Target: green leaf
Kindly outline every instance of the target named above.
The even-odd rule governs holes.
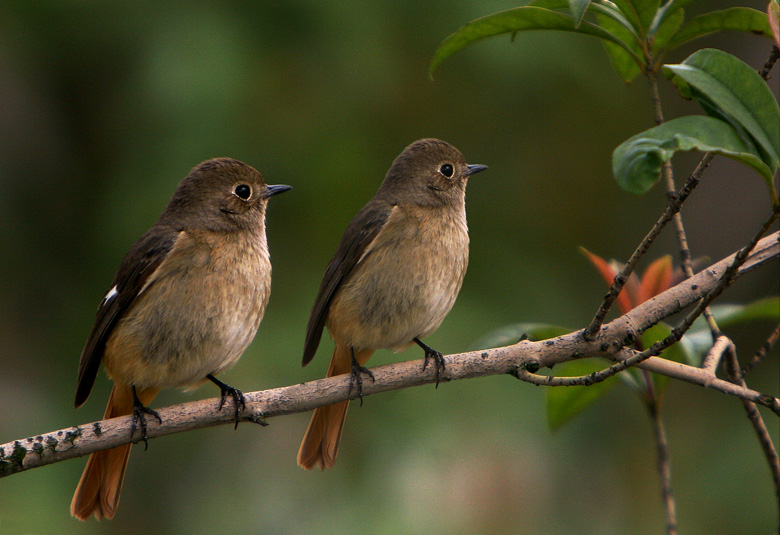
[[[726,304],[714,306],[711,309],[720,327],[726,328],[758,320],[780,321],[780,297],[775,296],[761,299],[748,304]]]
[[[553,325],[537,323],[520,323],[505,326],[490,332],[482,337],[472,344],[473,349],[479,349],[499,347],[515,344],[524,336],[533,341],[543,340],[564,335],[572,331],[571,329]]]
[[[575,21],[575,25],[578,27],[581,23],[584,17],[586,11],[588,7],[592,0],[568,0],[569,7],[571,14]]]
[[[775,296],[758,300],[748,304],[721,304],[712,306],[711,310],[720,328],[733,327],[759,320],[764,320],[776,322],[780,321],[780,297]],[[698,318],[683,339],[688,340],[697,359],[697,366],[703,357],[709,350],[713,342],[709,328],[703,318]]]
[[[637,62],[636,58],[642,57],[643,53],[634,35],[619,22],[610,15],[599,13],[597,19],[600,26],[617,37],[633,50],[633,54],[626,51],[625,48],[609,41],[603,40],[602,43],[605,49],[615,70],[624,82],[629,83],[641,73],[641,65]]]
[[[653,46],[654,59],[658,64],[663,57],[664,50],[683,22],[685,13],[683,9],[678,9],[665,18],[660,26],[651,35]]]
[[[681,65],[664,65],[667,74],[685,96],[689,95],[698,100],[708,114],[727,120],[738,130],[744,130],[754,141],[762,159],[771,171],[767,184],[773,189],[772,176],[780,161],[780,108],[769,86],[751,67],[731,54],[715,49],[702,49],[689,56]]]
[[[619,145],[613,152],[613,173],[618,183],[624,190],[637,194],[642,194],[648,191],[659,178],[663,164],[670,159],[678,151],[688,151],[695,150],[718,153],[741,162],[756,170],[771,185],[772,172],[760,158],[756,149],[750,142],[740,137],[735,129],[728,123],[712,117],[700,116],[687,116],[674,119],[636,135]]]
[[[570,10],[570,4],[568,0],[535,0],[529,3],[528,3],[526,7],[537,7],[550,10],[563,10],[565,11]]]
[[[560,428],[598,399],[602,397],[617,384],[614,376],[603,381],[589,386],[553,387],[547,388],[547,414],[549,427],[554,431]],[[583,376],[606,368],[604,361],[587,360],[575,360],[556,365],[554,369],[556,376]]]
[[[749,32],[771,38],[772,34],[766,14],[751,8],[743,7],[734,7],[704,14],[692,19],[678,31],[668,45],[669,49],[675,48],[688,41],[713,33],[724,30]]]
[[[693,0],[671,0],[657,10],[654,19],[650,27],[649,33],[651,36],[657,33],[659,27],[665,23],[668,18]]]
[[[641,22],[639,19],[637,11],[634,8],[630,0],[615,0],[612,2],[622,16],[628,23],[635,32],[639,35],[641,27]]]
[[[660,0],[613,0],[620,10],[632,24],[641,36],[646,36],[659,8]]]
[[[442,42],[434,53],[429,70],[431,76],[438,66],[447,58],[456,52],[477,41],[490,37],[503,34],[514,34],[521,31],[540,30],[556,30],[573,32],[597,37],[617,44],[628,49],[628,45],[607,31],[589,22],[583,21],[578,27],[575,21],[570,15],[534,6],[526,6],[493,14],[475,20],[467,24]]]

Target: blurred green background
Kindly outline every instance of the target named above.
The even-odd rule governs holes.
[[[471,19],[518,5],[512,1],[277,2],[38,2],[5,0],[0,9],[0,443],[100,419],[111,385],[102,372],[89,402],[78,412],[72,408],[78,358],[99,303],[124,252],[156,219],[180,179],[200,160],[231,155],[259,168],[270,183],[290,183],[295,190],[272,200],[267,226],[274,269],[272,297],[256,340],[224,380],[248,392],[323,377],[332,345],[326,338],[310,367],[299,367],[306,320],[323,272],[348,221],[373,194],[394,157],[412,140],[433,135],[455,144],[470,163],[489,164],[490,170],[473,178],[467,191],[472,261],[458,301],[443,326],[425,341],[448,354],[465,350],[490,330],[523,320],[582,328],[594,313],[606,289],[576,247],[625,260],[666,203],[660,189],[638,198],[618,190],[610,175],[612,148],[653,123],[649,92],[642,79],[627,87],[614,75],[598,40],[574,35],[533,33],[484,41],[447,60],[431,82],[426,73],[437,43]],[[85,459],[59,463],[0,480],[0,533],[32,534],[65,533],[511,533],[658,534],[664,528],[651,427],[635,395],[622,385],[564,429],[552,435],[545,423],[544,390],[503,376],[398,391],[368,398],[362,408],[352,407],[336,468],[308,474],[294,460],[310,414],[271,419],[269,428],[241,424],[165,437],[132,454],[118,516],[111,522],[79,523],[67,510]],[[665,408],[681,534],[768,533],[778,522],[771,477],[740,402],[688,384],[674,383],[666,394]],[[751,170],[718,159],[684,210],[693,255],[719,260],[742,244],[768,212],[766,187]],[[748,35],[720,34],[695,43],[668,60],[675,63],[701,46],[718,46],[759,67],[768,57],[770,41]],[[736,283],[723,301],[745,302],[779,292],[776,262]],[[773,327],[762,323],[731,332],[744,359],[754,352]],[[778,396],[777,349],[751,379],[752,387]],[[663,82],[667,118],[700,111]],[[216,389],[207,385],[192,393],[164,392],[154,407],[217,395]],[[378,351],[371,365],[422,357],[415,347],[398,356]],[[764,10],[761,2],[695,2],[688,12],[742,4]],[[649,257],[676,252],[670,231],[666,232]],[[691,171],[696,155],[677,158],[679,177]],[[778,444],[777,417],[765,418]]]

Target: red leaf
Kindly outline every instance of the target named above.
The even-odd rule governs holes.
[[[770,27],[771,27],[776,45],[780,48],[780,2],[777,0],[771,0],[768,6],[767,11]]]
[[[670,287],[672,276],[672,260],[670,255],[666,255],[653,261],[643,275],[638,297],[636,303],[638,305],[653,297],[661,293]]]
[[[582,246],[580,250],[596,268],[609,288],[611,287],[618,272],[619,268],[608,263],[602,258],[597,255],[590,252]],[[636,286],[638,281],[632,274],[618,297],[617,302],[619,308],[624,314],[633,308],[628,287],[632,281],[630,280],[634,278],[633,285]]]

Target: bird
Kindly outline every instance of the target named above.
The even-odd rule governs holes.
[[[305,367],[315,356],[325,325],[335,345],[327,376],[351,373],[350,391],[355,384],[362,404],[362,375],[375,379],[365,365],[376,349],[383,348],[398,352],[416,343],[425,351],[424,371],[430,359],[434,361],[437,385],[445,364],[442,354],[420,340],[437,329],[454,304],[467,270],[469,240],[465,207],[465,192],[469,176],[488,168],[479,164],[469,165],[455,147],[439,139],[427,138],[413,142],[395,159],[374,197],[359,211],[346,228],[333,258],[327,267],[308,321],[302,362]],[[349,403],[344,401],[315,409],[299,449],[297,463],[305,469],[334,467]]]
[[[220,410],[229,395],[235,404],[236,426],[245,405],[243,392],[218,380],[215,376],[234,365],[256,334],[270,296],[271,266],[266,237],[266,210],[269,198],[292,188],[286,185],[267,185],[258,170],[233,158],[215,158],[200,163],[180,182],[157,222],[133,245],[122,260],[109,289],[99,305],[95,320],[80,357],[74,407],[83,406],[93,387],[101,362],[113,384],[105,413],[105,419],[133,414],[132,437],[138,424],[146,442],[146,414],[162,422],[158,413],[147,406],[162,388],[192,389],[209,379],[221,389]],[[130,444],[91,454],[71,502],[71,514],[80,520],[113,518],[116,513],[131,448]]]

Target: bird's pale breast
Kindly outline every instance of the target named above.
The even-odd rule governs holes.
[[[386,224],[369,247],[350,278],[343,284],[331,305],[327,322],[330,334],[338,343],[360,348],[385,348],[398,351],[408,347],[414,337],[424,337],[438,327],[452,307],[462,284],[468,262],[468,235],[464,211],[424,209],[419,207],[403,208],[396,206]]]
[[[177,242],[169,256],[152,276],[135,303],[118,323],[107,343],[104,358],[105,369],[114,380],[140,387],[192,387],[202,382],[208,373],[216,374],[232,366],[254,337],[269,297],[271,268],[265,239],[249,234],[238,237],[220,235],[219,247],[214,246],[216,238],[213,234],[186,235]],[[139,358],[128,358],[133,352]]]

